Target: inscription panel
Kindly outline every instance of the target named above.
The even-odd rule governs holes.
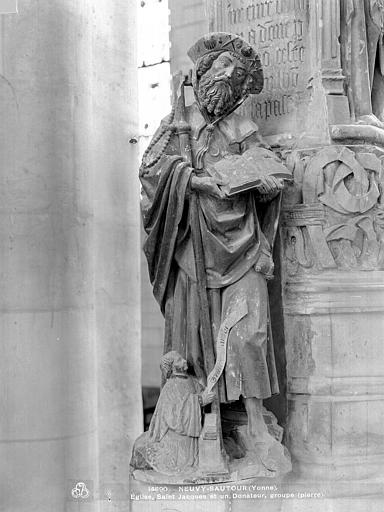
[[[214,30],[230,32],[240,35],[256,49],[262,61],[264,73],[264,88],[261,94],[249,98],[242,108],[243,112],[251,116],[259,125],[264,136],[286,133],[298,133],[303,131],[306,114],[306,104],[308,96],[307,86],[311,68],[308,47],[308,27],[309,11],[308,0],[216,0],[216,8],[212,13],[211,25]]]

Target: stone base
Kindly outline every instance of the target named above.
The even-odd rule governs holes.
[[[172,477],[151,471],[142,471],[136,470],[131,474],[130,485],[131,512],[233,512],[253,512],[257,506],[258,512],[280,512],[282,504],[282,498],[278,495],[282,487],[283,475],[291,470],[291,464],[288,452],[274,437],[266,433],[262,442],[256,443],[247,435],[246,426],[242,425],[234,431],[233,443],[245,450],[245,456],[239,459],[231,458],[229,465],[229,476],[225,482],[220,481],[218,477],[208,477],[198,472],[193,475],[185,475],[181,477]]]
[[[281,478],[292,471],[290,455],[287,449],[281,443],[284,430],[278,425],[276,417],[269,411],[263,408],[263,414],[266,431],[257,438],[249,436],[247,432],[247,417],[244,407],[239,403],[235,403],[221,411],[222,418],[223,450],[225,465],[221,467],[217,455],[217,450],[210,451],[204,446],[211,441],[204,440],[204,430],[199,441],[199,463],[197,467],[181,474],[169,475],[146,469],[131,469],[132,478],[145,484],[151,484],[160,486],[169,485],[204,484],[227,482],[235,482],[253,478]],[[214,461],[211,467],[209,463],[210,460]]]
[[[259,442],[255,442],[247,433],[247,427],[243,425],[232,430],[232,435],[224,440],[229,461],[227,474],[208,475],[203,469],[199,468],[192,472],[176,475],[165,475],[152,470],[132,470],[132,478],[143,483],[158,485],[171,485],[204,484],[226,482],[235,482],[256,477],[272,479],[279,478],[290,472],[292,468],[289,453],[285,447],[267,432]]]

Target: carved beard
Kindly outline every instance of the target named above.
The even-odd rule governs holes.
[[[201,105],[206,109],[209,114],[213,114],[216,116],[220,116],[230,109],[238,100],[242,96],[240,91],[233,90],[232,86],[228,79],[211,76],[203,76],[200,80],[198,87],[198,98]]]

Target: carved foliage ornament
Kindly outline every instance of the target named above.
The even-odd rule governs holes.
[[[300,270],[316,267],[322,269],[337,267],[347,268],[374,269],[382,268],[384,261],[384,213],[379,203],[382,168],[380,159],[373,153],[355,152],[345,147],[333,147],[323,149],[309,160],[304,172],[303,183],[303,204],[295,206],[285,213],[285,224],[288,228],[285,237],[287,265],[288,273],[292,275]]]
[[[340,148],[332,147],[323,150],[311,160],[306,170],[303,185],[303,202],[307,204],[319,201],[330,208],[340,213],[348,214],[353,213],[363,213],[369,210],[376,204],[380,194],[376,179],[380,175],[381,167],[380,160],[372,153],[363,153],[357,154],[345,147]]]

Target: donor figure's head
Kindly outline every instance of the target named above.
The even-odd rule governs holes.
[[[201,108],[212,118],[220,117],[233,110],[244,99],[250,94],[258,94],[263,88],[263,74],[259,58],[251,46],[238,36],[221,32],[207,35],[198,40],[188,53],[195,66],[193,81],[195,95]]]
[[[187,361],[176,351],[170,351],[164,355],[161,359],[160,363],[160,367],[163,377],[166,379],[170,378],[172,374],[186,374],[188,367]]]

